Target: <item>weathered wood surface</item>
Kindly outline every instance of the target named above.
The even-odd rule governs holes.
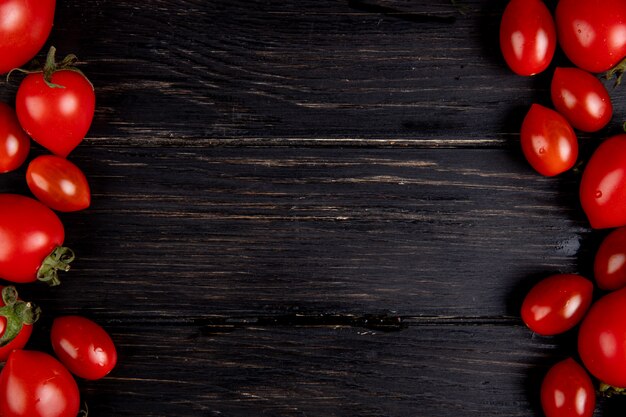
[[[542,339],[523,327],[518,312],[524,293],[540,278],[552,272],[590,273],[590,260],[602,234],[590,230],[577,200],[578,172],[542,179],[527,166],[518,148],[518,125],[531,102],[547,103],[548,75],[522,79],[509,72],[498,53],[497,32],[503,1],[203,1],[197,0],[119,1],[60,1],[52,39],[60,53],[76,52],[97,89],[97,115],[87,139],[69,158],[85,170],[93,190],[93,206],[84,212],[63,215],[68,241],[79,257],[59,288],[24,286],[21,293],[39,303],[45,311],[29,347],[47,350],[50,321],[59,314],[81,313],[98,321],[111,332],[120,350],[119,367],[105,380],[79,383],[91,417],[108,416],[517,416],[540,415],[537,400],[538,383],[550,364],[574,352],[574,334]],[[617,116],[608,128],[596,135],[581,135],[583,160],[601,137],[619,130],[626,105],[620,90],[612,90]],[[3,176],[0,191],[27,193],[22,170]],[[623,403],[612,399],[599,407],[598,416],[623,416]],[[17,75],[0,96],[11,102],[20,79]]]

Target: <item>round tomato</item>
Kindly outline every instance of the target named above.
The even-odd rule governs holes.
[[[598,287],[604,290],[615,290],[620,288],[626,286],[626,227],[621,227],[614,230],[608,235],[604,239],[599,247],[594,260],[594,275]]]
[[[579,193],[582,207],[587,216],[592,227],[597,229],[617,227],[626,225],[626,134],[619,134],[606,139],[595,151],[584,169],[581,180]]]
[[[56,318],[53,323],[51,331],[52,346],[56,355],[65,366],[75,375],[88,380],[95,380],[104,377],[115,367],[117,360],[117,354],[115,346],[110,336],[100,325],[84,317],[78,316],[66,316]]]
[[[0,286],[1,299],[0,302],[0,361],[6,361],[10,353],[17,349],[22,349],[28,341],[32,333],[32,325],[38,318],[40,313],[40,309],[31,303],[25,302],[19,299],[15,287],[10,286],[4,287]]]
[[[548,277],[537,283],[526,296],[522,304],[521,315],[524,322],[532,331],[541,335],[555,335],[566,331],[578,324],[591,304],[593,293],[593,283],[580,275],[570,274],[557,274]]]
[[[25,64],[35,56],[44,45],[52,29],[55,9],[55,0],[2,0],[0,4],[0,73],[6,73]]]
[[[522,150],[529,164],[539,173],[545,176],[553,176],[566,171],[573,167],[578,157],[578,141],[575,133],[565,118],[555,111],[533,103],[523,122],[521,130],[521,142]]]
[[[4,103],[0,103],[0,173],[5,173],[19,168],[25,162],[30,150],[30,138],[23,130],[19,123],[14,110]]]
[[[541,387],[541,400],[542,408],[546,417],[590,417],[593,415],[596,401],[595,389],[591,380],[584,368],[571,358],[568,358],[552,366],[544,378]]]
[[[78,167],[66,159],[55,155],[43,155],[37,157],[30,162],[26,174],[27,184],[31,191],[39,200],[52,209],[63,212],[77,211],[87,208],[90,204],[90,190],[86,177]]]
[[[76,417],[79,412],[80,404],[80,395],[76,381],[64,366],[52,356],[42,352],[23,350],[17,350],[12,352],[0,374],[0,416],[5,417]]]
[[[599,79],[587,72],[577,68],[559,68],[555,70],[551,85],[551,93],[552,101],[557,111],[565,117],[573,127],[586,132],[594,132],[606,126],[611,119],[613,110],[611,99],[606,89]]]
[[[593,304],[580,326],[578,338],[578,350],[580,357],[588,371],[602,382],[617,388],[626,388],[626,287],[619,290],[609,293],[598,300]]]
[[[517,74],[525,76],[533,75],[544,71],[550,63],[554,54],[557,41],[554,21],[546,5],[540,0],[511,0],[506,7],[501,20],[500,31],[500,47],[505,60],[509,67]]]
[[[69,264],[74,258],[72,251],[68,248],[62,246],[64,239],[64,228],[60,220],[52,210],[36,200],[28,197],[12,194],[0,194],[0,260],[0,278],[18,283],[32,282],[38,279],[53,285],[59,284],[58,275],[58,270],[69,271]]]
[[[559,0],[556,10],[555,17],[559,43],[568,58],[578,67],[587,71],[597,73],[609,70],[621,61],[626,54],[626,3],[622,0]]]

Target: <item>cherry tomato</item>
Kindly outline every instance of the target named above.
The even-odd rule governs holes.
[[[555,25],[552,16],[544,3],[540,0],[511,0],[506,7],[501,20],[500,31],[500,47],[505,60],[510,68],[518,75],[529,76],[542,72],[548,67],[554,54],[557,42]]]
[[[626,225],[626,134],[619,134],[606,139],[595,151],[584,169],[580,185],[580,199],[582,207],[587,216],[592,227],[596,229],[617,227]]]
[[[551,93],[552,101],[557,111],[565,117],[573,127],[586,132],[594,132],[606,126],[612,117],[613,108],[609,94],[603,84],[592,74],[577,68],[559,68],[555,70],[551,85]]]
[[[578,338],[578,350],[580,357],[588,371],[602,382],[618,388],[626,388],[626,287],[617,291],[611,292],[594,302],[580,326]]]
[[[43,73],[32,73],[25,77],[18,89],[16,99],[16,112],[21,125],[28,134],[38,143],[56,155],[65,157],[83,140],[89,129],[95,112],[95,94],[92,86],[85,76],[75,70],[59,70],[52,74],[51,83],[61,87],[52,87],[45,83]]]
[[[19,299],[15,288],[11,286],[6,287],[0,286],[1,299],[0,300],[0,361],[6,361],[10,353],[14,350],[23,348],[28,341],[32,333],[32,325],[38,318],[40,313],[40,309],[31,303],[27,303]]]
[[[0,416],[5,417],[76,417],[80,407],[80,395],[76,381],[64,366],[52,356],[42,352],[23,350],[17,350],[12,352],[0,374]]]
[[[55,9],[55,0],[3,0],[0,4],[0,73],[6,73],[25,64],[35,56],[44,45],[52,29]]]
[[[56,355],[65,366],[75,375],[85,379],[92,380],[100,379],[106,375],[115,367],[117,360],[117,354],[115,346],[110,336],[100,325],[84,317],[78,316],[65,316],[56,318],[53,323],[51,333],[52,346]]]
[[[555,274],[541,280],[529,291],[522,304],[521,315],[524,322],[532,331],[541,335],[555,335],[566,331],[578,324],[591,304],[593,293],[593,283],[580,275],[570,274]]]
[[[578,67],[587,71],[596,73],[607,71],[619,63],[626,54],[626,3],[622,0],[559,0],[556,10],[555,17],[559,43],[568,58]]]
[[[576,135],[566,119],[555,111],[533,103],[523,122],[521,130],[521,142],[522,150],[529,164],[539,173],[545,176],[553,176],[566,171],[573,167],[578,157],[578,143]]]
[[[90,205],[90,190],[86,177],[78,167],[64,158],[53,155],[43,155],[37,157],[30,162],[26,174],[27,183],[31,191],[42,203],[55,210],[63,212],[70,212],[85,209]]]
[[[541,387],[541,400],[542,408],[546,417],[591,417],[594,411],[596,400],[595,389],[591,380],[584,368],[571,358],[568,358],[552,366],[544,378]]]
[[[30,138],[23,130],[19,123],[14,110],[4,103],[0,103],[0,173],[5,173],[19,168],[25,162],[30,150]]]
[[[0,278],[19,283],[32,282],[38,279],[54,285],[58,283],[57,270],[69,270],[69,264],[73,259],[73,253],[69,249],[62,246],[64,239],[64,228],[60,220],[52,210],[36,200],[28,197],[12,194],[0,194],[0,260]]]
[[[594,260],[594,275],[598,287],[604,290],[615,290],[620,288],[626,286],[626,227],[621,227],[614,230],[608,235],[604,239],[599,247]]]

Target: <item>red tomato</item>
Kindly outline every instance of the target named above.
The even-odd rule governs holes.
[[[16,350],[10,355],[6,364],[0,374],[0,416],[5,417],[76,417],[80,407],[80,395],[76,382],[64,366],[52,356],[42,352],[22,350]]]
[[[27,183],[31,191],[39,200],[52,209],[63,212],[70,212],[85,209],[90,205],[90,190],[86,177],[78,167],[64,158],[52,155],[43,155],[37,157],[30,162],[26,174]]]
[[[95,380],[104,377],[115,367],[117,360],[116,348],[111,338],[105,330],[95,322],[80,316],[63,316],[55,319],[52,326],[51,333],[52,346],[57,356],[64,365],[75,375],[88,380]]]
[[[557,41],[554,21],[546,5],[540,0],[510,0],[502,16],[500,30],[500,47],[505,60],[510,68],[517,74],[525,76],[533,75],[544,71],[550,63],[554,54]]]
[[[588,371],[602,382],[617,388],[626,388],[626,287],[619,290],[609,293],[598,300],[593,304],[580,326],[578,338],[578,350],[580,357]]]
[[[50,209],[38,201],[28,197],[12,194],[0,194],[0,260],[0,278],[19,283],[32,282],[38,279],[54,285],[59,283],[57,273],[58,269],[69,271],[69,264],[73,259],[73,253],[69,249],[62,246],[64,239],[64,227],[55,213]]]
[[[32,333],[32,325],[38,318],[40,311],[38,307],[20,300],[14,287],[0,287],[1,296],[0,305],[0,361],[5,362],[12,351],[18,349],[22,349],[28,341]]]
[[[591,380],[584,368],[571,358],[568,358],[554,365],[545,376],[541,386],[541,400],[542,408],[546,417],[591,417],[594,411],[596,400],[595,389]]]
[[[0,103],[0,173],[5,173],[17,169],[23,164],[27,157],[30,150],[30,138],[23,130],[19,123],[14,110],[4,103]]]
[[[620,288],[626,286],[626,227],[621,227],[613,231],[604,238],[596,254],[594,261],[594,275],[598,287],[604,290],[615,290]]]
[[[613,108],[609,94],[599,79],[587,72],[577,68],[559,68],[555,70],[551,85],[551,93],[552,101],[557,111],[565,117],[573,127],[586,132],[594,132],[606,126],[612,117]]]
[[[578,67],[587,71],[596,73],[607,71],[619,63],[626,54],[626,3],[622,0],[560,0],[557,5],[555,18],[559,43],[568,58]]]
[[[521,142],[522,150],[528,162],[537,172],[545,176],[553,176],[566,171],[573,167],[578,157],[578,143],[576,135],[566,119],[555,111],[533,103],[523,122],[521,130]]]
[[[580,185],[580,199],[582,207],[588,218],[592,228],[610,228],[626,225],[626,134],[620,134],[606,139],[595,151],[584,169]]]
[[[16,112],[21,125],[24,129],[34,140],[54,154],[65,157],[83,140],[91,124],[95,109],[95,94],[92,86],[85,76],[75,70],[60,70],[53,73],[50,82],[62,87],[51,87],[45,83],[43,73],[32,73],[25,77],[18,89],[16,99]]]
[[[6,73],[25,64],[35,56],[43,46],[49,35],[53,25],[55,6],[55,0],[2,0],[0,4],[0,73]]]
[[[540,281],[529,292],[522,303],[521,315],[524,322],[532,331],[541,335],[555,335],[566,331],[578,324],[591,304],[593,293],[593,283],[580,275],[570,274],[554,274]]]

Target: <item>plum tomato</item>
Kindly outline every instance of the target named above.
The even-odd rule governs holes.
[[[584,368],[572,358],[568,358],[557,363],[551,367],[542,382],[540,396],[542,408],[546,417],[591,417],[594,412],[596,401],[596,396],[595,389],[590,377]]]
[[[537,104],[533,104],[524,119],[521,129],[521,135],[520,140],[523,153],[531,166],[539,173],[545,176],[553,176],[565,172],[573,167],[578,157],[578,142],[575,132],[565,118],[556,111]]]
[[[626,287],[609,293],[594,302],[580,325],[578,337],[578,352],[584,365],[590,373],[604,383],[616,388],[626,388]]]
[[[96,380],[104,377],[115,367],[117,360],[117,354],[115,346],[110,336],[100,325],[82,316],[62,316],[54,320],[51,331],[51,339],[53,350],[61,362],[76,376],[89,380]]]
[[[52,210],[36,200],[25,196],[8,194],[0,194],[0,278],[10,281],[20,283],[32,282],[38,280],[54,285],[59,285],[58,270],[69,271],[69,264],[74,258],[73,252],[68,248],[62,246],[64,241],[65,233],[63,225],[58,217]]]
[[[626,134],[618,134],[603,141],[594,152],[585,167],[582,175],[579,189],[580,201],[583,209],[592,227],[596,229],[619,227],[626,224]]]
[[[595,132],[606,126],[612,117],[613,107],[608,91],[596,76],[577,68],[571,68],[557,67],[554,73],[551,85],[551,96],[555,109],[570,122],[571,126],[585,132]]]
[[[543,71],[548,67],[553,57],[557,42],[555,24],[549,10],[541,0],[511,0],[506,7],[501,19],[500,30],[500,48],[506,62],[512,71],[519,75],[527,76],[534,75]]]
[[[26,177],[28,186],[32,193],[43,203],[54,210],[62,212],[69,212],[81,210],[89,207],[91,201],[89,184],[84,174],[77,166],[66,159],[55,155],[41,155],[32,160],[27,168]]]
[[[536,333],[546,336],[562,333],[572,328],[579,323],[591,304],[593,295],[593,285],[591,281],[579,275],[573,274],[555,274],[543,279],[533,286],[524,299],[521,310],[522,319],[529,329]]]
[[[607,290],[615,290],[626,286],[626,227],[621,227],[614,230],[604,238],[596,253],[594,261],[594,274],[596,283],[600,289]]]
[[[4,103],[0,103],[0,173],[5,173],[19,168],[25,161],[30,151],[30,139],[20,125],[14,110]]]
[[[15,287],[11,286],[0,286],[0,361],[5,362],[11,352],[17,349],[22,349],[28,341],[32,333],[34,323],[38,318],[40,314],[40,309],[30,302],[25,302],[19,299]]]
[[[80,396],[77,383],[67,369],[54,357],[44,352],[25,350],[15,350],[10,355],[0,374],[0,416],[5,417],[75,417],[79,414],[80,402]]]

